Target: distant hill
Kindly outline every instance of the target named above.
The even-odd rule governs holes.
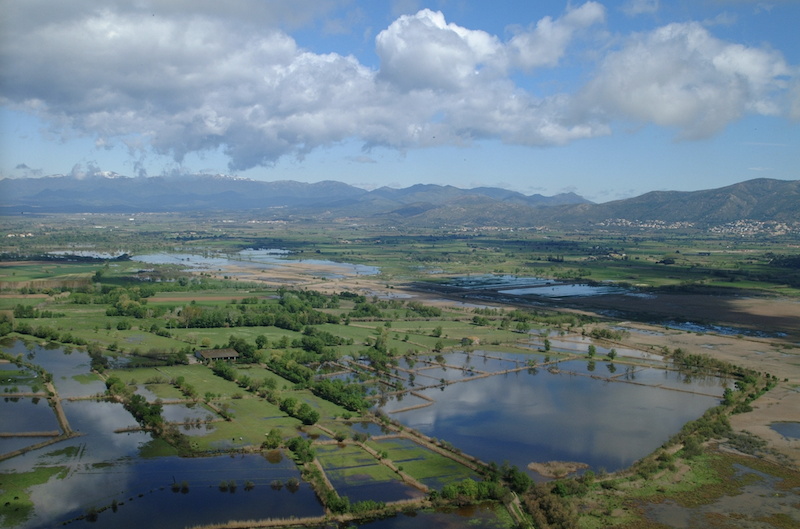
[[[800,222],[800,181],[756,179],[717,189],[690,192],[656,191],[632,198],[596,205],[572,193],[551,196],[527,195],[505,189],[486,187],[463,189],[451,186],[417,184],[403,189],[383,187],[369,192],[340,182],[328,181],[311,184],[289,181],[264,182],[224,175],[190,175],[175,177],[127,178],[109,172],[80,179],[62,175],[33,179],[0,179],[0,214],[79,212],[144,212],[245,211],[272,208],[270,216],[297,214],[317,218],[362,217],[380,223],[420,226],[493,226],[524,227],[535,226],[590,227],[610,219],[646,222],[657,221],[668,223],[687,222],[699,226],[716,225],[743,219],[760,221]]]
[[[354,202],[367,191],[340,182],[326,181],[310,184],[291,181],[266,182],[221,175],[202,174],[173,177],[127,178],[97,175],[79,179],[68,176],[58,176],[29,179],[0,179],[0,213],[36,212],[138,212],[247,210],[274,207],[290,207]]]
[[[515,200],[500,202],[485,197],[458,197],[442,204],[418,203],[389,211],[382,216],[395,221],[417,226],[500,226],[523,227],[539,226],[560,227],[591,227],[610,219],[621,219],[645,223],[656,221],[667,223],[690,223],[698,227],[706,227],[746,219],[756,221],[800,222],[800,181],[785,181],[766,179],[756,179],[717,189],[690,192],[664,191],[651,192],[637,197],[600,204],[585,202],[577,204],[557,204],[546,207],[528,207]]]
[[[478,196],[495,197],[499,200],[533,205],[587,203],[585,199],[571,193],[552,197],[530,196],[497,188],[461,189],[452,186],[418,185],[403,189],[381,188],[371,192],[339,182],[327,181],[311,184],[289,181],[267,182],[221,175],[190,175],[174,177],[128,178],[112,173],[95,175],[80,179],[62,175],[41,178],[0,180],[0,213],[37,212],[134,212],[249,210],[263,208],[348,208],[357,215],[374,214],[420,202],[440,205],[464,196]]]
[[[659,220],[665,222],[689,222],[703,225],[724,223],[742,219],[788,222],[800,221],[800,181],[785,181],[770,179],[755,179],[720,188],[690,192],[668,191],[654,191],[637,197],[600,204],[569,206],[550,210],[548,220],[569,223],[574,219],[589,223],[618,218],[633,220]]]

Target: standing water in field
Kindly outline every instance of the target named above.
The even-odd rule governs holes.
[[[230,266],[260,270],[266,268],[272,268],[286,266],[298,261],[312,265],[324,266],[340,272],[336,275],[342,277],[346,275],[375,275],[380,273],[379,267],[318,259],[299,259],[289,258],[290,252],[286,250],[268,249],[248,249],[229,254],[218,254],[208,255],[181,253],[158,253],[133,256],[131,260],[152,264],[172,264],[179,265],[188,270],[202,270],[206,269],[215,270]],[[325,275],[325,273],[314,272],[315,275]]]
[[[392,414],[393,418],[429,436],[445,440],[467,453],[484,461],[509,462],[523,469],[531,462],[570,461],[588,463],[593,470],[601,468],[612,471],[630,466],[636,460],[652,452],[686,423],[701,416],[706,410],[719,403],[719,397],[708,396],[724,392],[723,384],[682,379],[679,384],[682,391],[668,391],[649,379],[647,385],[612,382],[564,373],[556,374],[540,369],[519,371],[420,390],[419,394],[434,400],[433,405]],[[470,378],[462,370],[449,368],[421,369],[420,374],[430,373],[434,384],[440,378],[450,381]],[[597,360],[592,373],[604,377],[625,373],[607,361]],[[389,413],[408,407],[404,402],[386,401],[382,409]],[[463,355],[445,355],[445,363],[464,365]],[[674,378],[670,372],[648,368],[647,374],[669,373],[665,381],[672,387]],[[484,362],[479,354],[473,354],[471,364],[480,370]],[[419,385],[429,384],[418,375],[416,379]],[[507,370],[515,365],[505,360]]]

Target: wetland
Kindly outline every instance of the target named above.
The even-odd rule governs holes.
[[[738,511],[725,494],[743,493],[758,519],[799,521],[783,504],[795,504],[797,418],[794,308],[783,314],[785,326],[765,310],[769,290],[717,300],[722,318],[688,319],[713,301],[692,305],[696,291],[684,296],[655,283],[635,285],[608,277],[595,264],[534,266],[518,273],[487,262],[498,253],[481,245],[459,254],[455,237],[436,250],[441,259],[423,269],[407,256],[434,250],[419,241],[384,245],[349,236],[346,251],[300,231],[277,242],[268,238],[143,245],[149,233],[116,248],[100,245],[80,263],[63,256],[2,262],[0,309],[6,336],[1,346],[0,523],[4,527],[49,527],[66,522],[102,526],[199,526],[247,519],[264,528],[287,518],[308,527],[353,523],[369,527],[531,527],[549,507],[568,514],[564,526],[596,527],[649,521],[675,527],[700,526],[716,514]],[[681,495],[715,484],[729,469],[739,486],[691,505]],[[720,466],[729,453],[756,455],[760,466]],[[195,352],[235,351],[236,362],[203,361]],[[667,306],[678,296],[691,306],[678,314]],[[760,501],[769,491],[785,494],[786,501]],[[795,307],[795,297],[776,299],[777,307]],[[725,316],[746,307],[753,318]],[[772,431],[766,442],[748,432]],[[784,464],[787,475],[765,465]],[[106,259],[129,252],[131,260]],[[616,304],[617,317],[604,308]]]

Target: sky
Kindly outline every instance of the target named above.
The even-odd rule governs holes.
[[[497,186],[528,194],[573,192],[599,203],[658,190],[694,190],[720,187],[754,178],[799,179],[800,159],[800,2],[731,0],[508,1],[412,0],[246,0],[226,2],[207,0],[0,0],[0,178],[14,178],[69,174],[80,177],[106,171],[137,177],[193,173],[224,173],[258,180],[339,181],[367,189],[429,183],[462,187]]]

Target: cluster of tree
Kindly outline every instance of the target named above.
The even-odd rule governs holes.
[[[8,317],[4,314],[0,314],[0,337],[5,336],[13,331],[13,327],[12,323],[8,319]]]
[[[311,307],[316,309],[325,308],[334,309],[339,308],[340,302],[340,297],[347,297],[343,292],[341,296],[335,294],[328,296],[320,292],[312,290],[289,290],[282,288],[278,290],[278,294],[281,299],[291,296],[295,296],[302,301],[308,303]]]
[[[365,301],[356,303],[353,310],[348,313],[348,316],[352,318],[372,318],[379,319],[383,316],[379,308],[375,303],[370,303]]]
[[[718,372],[724,374],[732,374],[743,378],[751,373],[745,370],[732,365],[727,362],[713,358],[706,354],[691,354],[684,351],[680,348],[676,348],[671,354],[674,362],[681,367],[696,372]],[[669,354],[668,349],[665,353]]]
[[[273,356],[266,362],[269,368],[283,377],[301,386],[310,388],[312,392],[324,399],[342,406],[352,411],[361,411],[369,407],[369,403],[364,398],[365,386],[358,384],[349,384],[339,380],[324,379],[314,382],[313,378],[315,374],[313,370],[305,366],[303,360],[309,360],[296,352],[288,352],[280,356]]]
[[[33,307],[20,304],[17,304],[12,311],[15,318],[58,318],[65,317],[66,313],[61,313],[45,310],[40,310]]]
[[[508,493],[508,489],[498,481],[486,480],[480,482],[476,482],[469,478],[465,478],[462,482],[446,485],[440,493],[442,498],[454,501],[461,505],[471,504],[483,500],[502,500]]]
[[[604,328],[596,328],[591,331],[590,335],[596,339],[621,340],[630,334],[627,331],[621,330],[612,330]]]
[[[91,359],[90,364],[91,368],[99,373],[103,373],[109,366],[108,359],[103,355],[100,346],[96,341],[87,346],[87,351]]]
[[[269,368],[281,376],[297,384],[307,386],[312,380],[315,373],[313,370],[303,365],[302,358],[296,360],[297,353],[288,351],[280,356],[274,355],[266,362]]]
[[[235,369],[228,364],[222,360],[216,360],[211,367],[213,372],[217,375],[227,380],[232,381],[236,381],[237,375]]]
[[[306,425],[311,425],[316,423],[320,419],[320,414],[312,408],[309,404],[304,402],[297,406],[297,399],[291,397],[287,397],[280,402],[280,409],[289,415],[302,421]]]
[[[259,304],[259,299],[256,295],[251,297],[247,297],[243,298],[238,302],[243,305],[250,304],[256,305]],[[231,301],[232,304],[236,304],[236,300],[235,299]]]
[[[422,303],[416,301],[412,301],[407,303],[407,307],[418,314],[422,317],[430,318],[433,317],[439,317],[442,315],[442,311],[440,308],[423,305]]]
[[[800,256],[796,255],[781,255],[783,254],[776,255],[770,252],[764,255],[769,261],[769,265],[773,267],[784,268],[800,269]]]
[[[137,347],[131,351],[132,356],[127,366],[134,367],[166,365],[170,366],[178,364],[188,365],[188,356],[192,354],[192,347],[188,345],[181,349],[173,348],[168,349],[153,347],[146,351],[142,351]]]
[[[260,361],[261,356],[257,351],[255,345],[249,343],[243,338],[238,338],[232,335],[229,338],[228,346],[236,351],[240,355],[238,361],[240,363],[251,363]]]
[[[85,339],[74,337],[69,332],[61,334],[56,328],[42,325],[38,327],[33,326],[24,322],[17,322],[13,330],[21,334],[31,335],[41,339],[54,342],[71,343],[81,346],[88,345]]]
[[[301,331],[306,325],[318,325],[326,323],[339,324],[340,316],[321,312],[311,307],[310,303],[304,302],[293,296],[287,296],[288,300],[282,298],[278,304],[246,305],[238,305],[238,309],[221,307],[217,308],[204,308],[193,305],[187,305],[180,311],[179,318],[181,325],[187,328],[203,328],[272,326],[297,332]]]
[[[561,481],[553,483],[544,483],[533,486],[524,497],[525,506],[530,514],[537,529],[578,529],[578,516],[567,497],[561,494],[567,490]]]
[[[489,326],[490,322],[488,318],[484,316],[475,315],[472,321],[474,325],[479,326]]]
[[[300,464],[309,463],[313,461],[315,457],[315,452],[312,446],[312,441],[298,436],[289,440],[286,445],[292,453],[295,460]]]
[[[335,351],[329,347],[347,344],[353,344],[353,339],[345,339],[325,331],[320,330],[312,326],[306,326],[303,330],[303,337],[291,341],[291,346],[297,348],[301,348],[306,351],[322,355],[321,361],[331,361],[337,358]]]
[[[122,380],[115,376],[110,376],[106,382],[107,392],[112,395],[116,395],[121,396],[125,407],[134,417],[139,423],[146,427],[150,427],[160,431],[163,425],[163,419],[161,415],[162,409],[162,404],[158,401],[152,404],[148,403],[144,396],[136,394],[129,394],[127,388]]]
[[[276,428],[272,428],[267,435],[265,441],[261,444],[264,448],[272,450],[276,449],[280,446],[283,441],[281,435],[280,430]]]
[[[339,405],[351,411],[359,412],[368,409],[370,405],[364,398],[367,390],[366,386],[359,384],[348,384],[338,379],[334,380],[324,379],[315,383],[311,389],[315,394],[324,399]]]
[[[179,389],[186,397],[194,399],[198,396],[197,390],[190,384],[186,382],[184,376],[179,376],[171,381],[172,385]]]
[[[553,277],[559,279],[578,279],[587,277],[591,275],[591,270],[584,268],[579,268],[577,269],[572,269],[558,270],[553,273]]]
[[[158,336],[164,337],[171,338],[171,333],[167,329],[160,327],[158,323],[153,323],[150,328],[150,332]]]

